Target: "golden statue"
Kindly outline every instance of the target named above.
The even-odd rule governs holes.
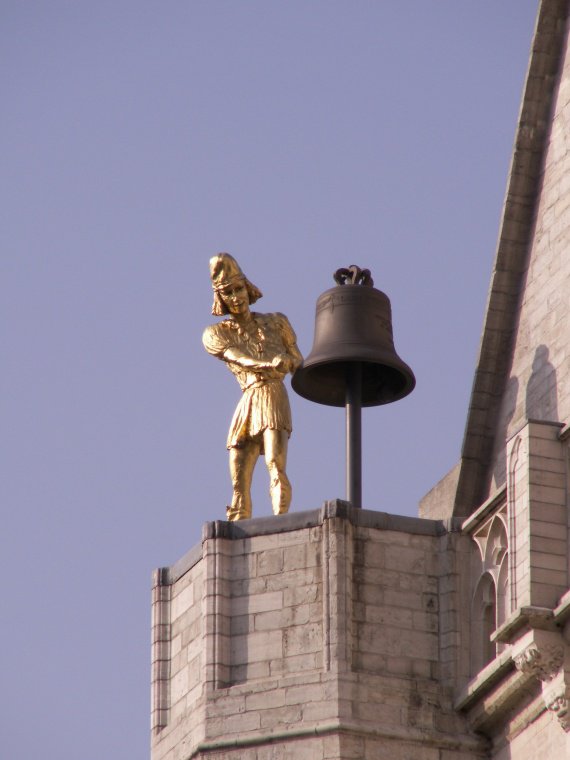
[[[287,373],[293,373],[302,362],[302,357],[296,344],[296,336],[287,318],[282,313],[262,314],[250,311],[250,306],[262,296],[262,292],[246,278],[236,260],[229,253],[221,253],[210,259],[210,275],[214,292],[212,312],[216,317],[229,314],[229,318],[206,328],[203,335],[203,343],[208,352],[224,361],[235,376],[243,392],[230,426],[227,442],[233,491],[232,503],[227,509],[227,519],[231,521],[250,518],[252,513],[251,484],[254,467],[259,455],[264,455],[270,478],[270,491],[273,513],[277,515],[287,513],[291,499],[291,486],[286,473],[287,446],[292,429],[290,406],[283,380]]]

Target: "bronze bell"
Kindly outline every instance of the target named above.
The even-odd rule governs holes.
[[[340,269],[334,274],[338,285],[324,292],[317,300],[316,310],[314,344],[310,353],[292,378],[292,386],[298,394],[312,401],[330,406],[345,406],[349,363],[361,363],[361,404],[365,407],[390,403],[408,395],[415,388],[415,377],[409,366],[399,358],[394,348],[390,301],[385,294],[374,288],[370,272],[351,265],[348,269]]]
[[[408,395],[415,388],[415,378],[411,369],[400,358],[394,349],[390,302],[387,296],[374,288],[370,271],[353,265],[347,269],[338,269],[334,276],[337,286],[324,292],[317,300],[313,350],[292,377],[292,387],[299,395],[321,404],[346,407],[346,466],[347,500],[353,507],[360,508],[362,498],[361,407],[391,403]]]

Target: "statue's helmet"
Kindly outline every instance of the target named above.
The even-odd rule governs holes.
[[[214,293],[214,299],[212,309],[212,313],[217,316],[221,316],[229,313],[225,303],[222,298],[219,291],[237,282],[243,282],[248,293],[249,303],[251,304],[258,300],[262,296],[262,292],[246,278],[234,257],[227,253],[219,253],[210,259],[210,276]]]

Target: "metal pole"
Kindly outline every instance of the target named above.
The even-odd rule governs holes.
[[[362,384],[362,364],[358,362],[348,362],[346,397],[346,462],[347,500],[354,508],[362,508],[362,457],[361,434]]]

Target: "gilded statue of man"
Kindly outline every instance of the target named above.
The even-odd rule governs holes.
[[[233,491],[232,503],[227,509],[227,520],[249,519],[252,515],[251,484],[254,467],[259,455],[264,455],[270,478],[270,491],[273,513],[277,515],[287,513],[291,499],[291,486],[286,473],[287,446],[292,429],[290,406],[283,380],[287,373],[293,373],[303,360],[296,343],[296,336],[287,318],[281,313],[262,314],[250,311],[250,306],[262,296],[262,292],[246,278],[236,260],[229,253],[221,253],[210,259],[210,275],[214,292],[212,313],[217,316],[229,315],[229,318],[206,328],[203,335],[203,342],[207,351],[225,362],[236,378],[243,392],[231,422],[227,442]]]

